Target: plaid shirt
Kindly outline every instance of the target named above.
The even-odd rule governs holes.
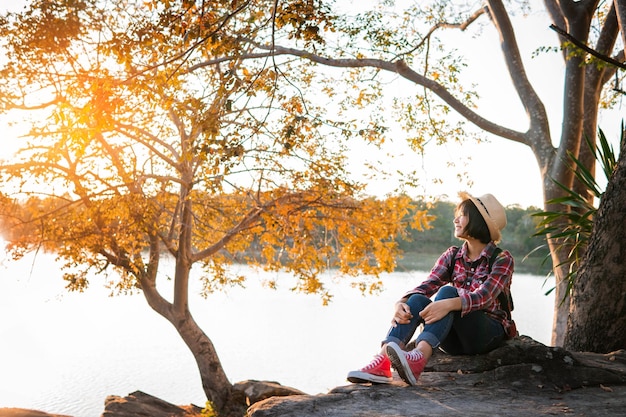
[[[453,247],[445,251],[439,258],[432,269],[427,279],[417,287],[406,293],[405,297],[414,294],[422,294],[431,298],[442,286],[450,284],[457,288],[461,302],[461,317],[473,311],[483,310],[492,317],[501,322],[507,334],[513,323],[507,317],[498,300],[498,295],[503,291],[509,294],[514,266],[513,258],[509,252],[504,250],[496,257],[489,275],[489,260],[497,246],[491,241],[482,251],[479,258],[472,263],[466,256],[466,243],[461,247],[456,256],[452,278],[448,275],[448,267],[452,263]]]

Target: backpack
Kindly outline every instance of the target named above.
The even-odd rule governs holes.
[[[511,293],[506,291],[502,291],[497,297],[500,304],[503,309],[506,313],[508,320],[511,320],[511,312],[514,308],[513,301]],[[452,257],[452,261],[448,267],[448,274],[451,280],[453,274],[455,263],[456,265],[456,256],[461,247],[455,247]],[[489,260],[488,268],[488,272],[491,273],[492,267],[494,262],[497,257],[503,250],[497,246]]]

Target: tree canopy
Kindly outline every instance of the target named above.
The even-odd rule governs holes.
[[[2,165],[4,197],[2,211],[19,231],[12,247],[16,255],[40,246],[55,251],[64,261],[69,289],[82,290],[92,275],[114,269],[120,278],[113,285],[120,290],[141,290],[150,306],[174,325],[196,359],[207,397],[218,411],[229,406],[231,388],[212,343],[193,320],[188,304],[190,270],[196,263],[203,268],[205,291],[243,283],[245,277],[231,276],[227,266],[255,242],[258,246],[255,259],[266,268],[291,270],[299,280],[295,290],[320,293],[326,302],[330,297],[316,275],[327,267],[335,267],[347,275],[375,275],[393,269],[398,248],[395,239],[411,226],[423,228],[428,220],[424,212],[410,212],[411,202],[405,195],[383,200],[363,197],[362,185],[351,180],[345,167],[346,139],[356,135],[376,143],[379,131],[327,118],[323,110],[306,99],[313,75],[307,63],[250,53],[256,44],[271,42],[277,31],[308,46],[320,41],[312,27],[333,24],[324,7],[312,7],[311,2],[292,2],[269,7],[270,2],[148,2],[68,0],[48,1],[38,0],[30,2],[22,13],[7,13],[0,21],[0,34],[7,59],[1,69],[1,109],[26,111],[32,124],[19,154]],[[175,258],[172,301],[162,296],[155,280],[164,255]]]

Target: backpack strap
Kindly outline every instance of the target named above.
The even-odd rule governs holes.
[[[511,294],[504,290],[500,292],[497,298],[501,306],[506,313],[508,320],[511,320],[511,312],[513,309],[513,302]],[[491,273],[492,268],[496,258],[502,250],[501,248],[497,247],[490,258],[489,263],[489,273]]]
[[[456,263],[456,257],[460,249],[460,247],[453,246],[455,247],[452,248],[454,248],[450,264],[448,266],[448,275],[451,282],[452,280],[453,273],[454,271],[454,267]]]
[[[502,251],[502,249],[498,247],[496,247],[489,260],[489,272],[491,272],[493,265],[494,264],[497,257]]]

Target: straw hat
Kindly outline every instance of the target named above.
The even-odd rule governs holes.
[[[484,219],[489,229],[491,239],[496,243],[500,242],[501,238],[501,230],[505,227],[507,223],[505,209],[495,197],[491,194],[486,194],[479,197],[475,197],[465,192],[460,192],[459,195],[462,200],[470,199],[474,203]]]

